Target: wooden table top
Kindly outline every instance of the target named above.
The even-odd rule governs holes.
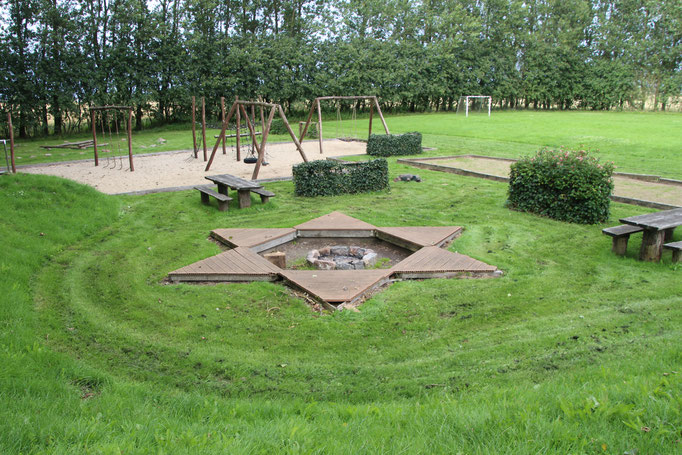
[[[620,222],[641,227],[646,229],[663,230],[673,228],[682,225],[682,208],[677,208],[653,213],[629,217],[620,219]]]
[[[243,189],[257,189],[263,186],[253,181],[247,180],[228,174],[219,175],[207,176],[205,178],[219,184],[223,184],[229,186],[230,188],[238,190]]]

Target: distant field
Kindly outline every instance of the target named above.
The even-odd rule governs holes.
[[[392,133],[419,131],[424,134],[424,145],[438,148],[432,155],[471,153],[510,157],[516,157],[532,153],[542,147],[586,148],[604,160],[614,161],[618,171],[653,174],[682,179],[682,113],[597,112],[575,111],[562,112],[522,111],[493,112],[492,116],[477,114],[467,118],[452,113],[387,116],[387,123]],[[147,130],[133,135],[134,153],[148,153],[192,148],[191,131],[188,126],[176,126]],[[39,148],[40,145],[58,144],[66,140],[83,140],[91,137],[86,134],[67,138],[19,142],[17,148],[18,164],[22,164],[92,158],[92,150],[76,151],[59,149],[47,150]],[[337,125],[336,120],[324,121],[324,137],[333,137],[338,133],[344,136],[356,131],[359,137],[367,137],[367,117],[356,120],[355,128],[349,118]],[[125,141],[109,141],[107,136],[106,141],[114,144],[106,147],[116,154],[127,153]],[[210,149],[215,143],[214,136],[219,130],[207,130],[207,141]],[[288,136],[272,135],[270,141],[289,140]],[[382,132],[381,124],[374,121],[373,132]]]

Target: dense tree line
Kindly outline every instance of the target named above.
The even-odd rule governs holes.
[[[262,98],[283,104],[287,109],[301,108],[314,97],[335,94],[377,94],[386,108],[399,110],[454,109],[461,94],[490,94],[498,107],[575,108],[605,109],[643,106],[643,100],[651,98],[656,109],[666,109],[669,100],[680,95],[682,84],[682,2],[678,0],[235,0],[0,0],[0,102],[3,110],[11,109],[20,135],[60,133],[81,127],[88,104],[132,104],[137,129],[147,117],[157,124],[187,120],[191,95],[206,96],[214,116],[219,97]]]

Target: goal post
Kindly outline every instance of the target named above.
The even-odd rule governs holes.
[[[484,110],[483,105],[487,103],[487,113],[489,118],[491,116],[492,96],[476,95],[468,95],[466,96],[460,96],[457,106],[457,114],[464,113],[466,118],[470,115],[468,114],[473,111],[472,107],[478,107],[479,112]]]

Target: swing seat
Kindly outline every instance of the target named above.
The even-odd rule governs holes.
[[[257,163],[258,159],[257,157],[245,157],[243,160],[244,163],[249,164],[253,164]]]

